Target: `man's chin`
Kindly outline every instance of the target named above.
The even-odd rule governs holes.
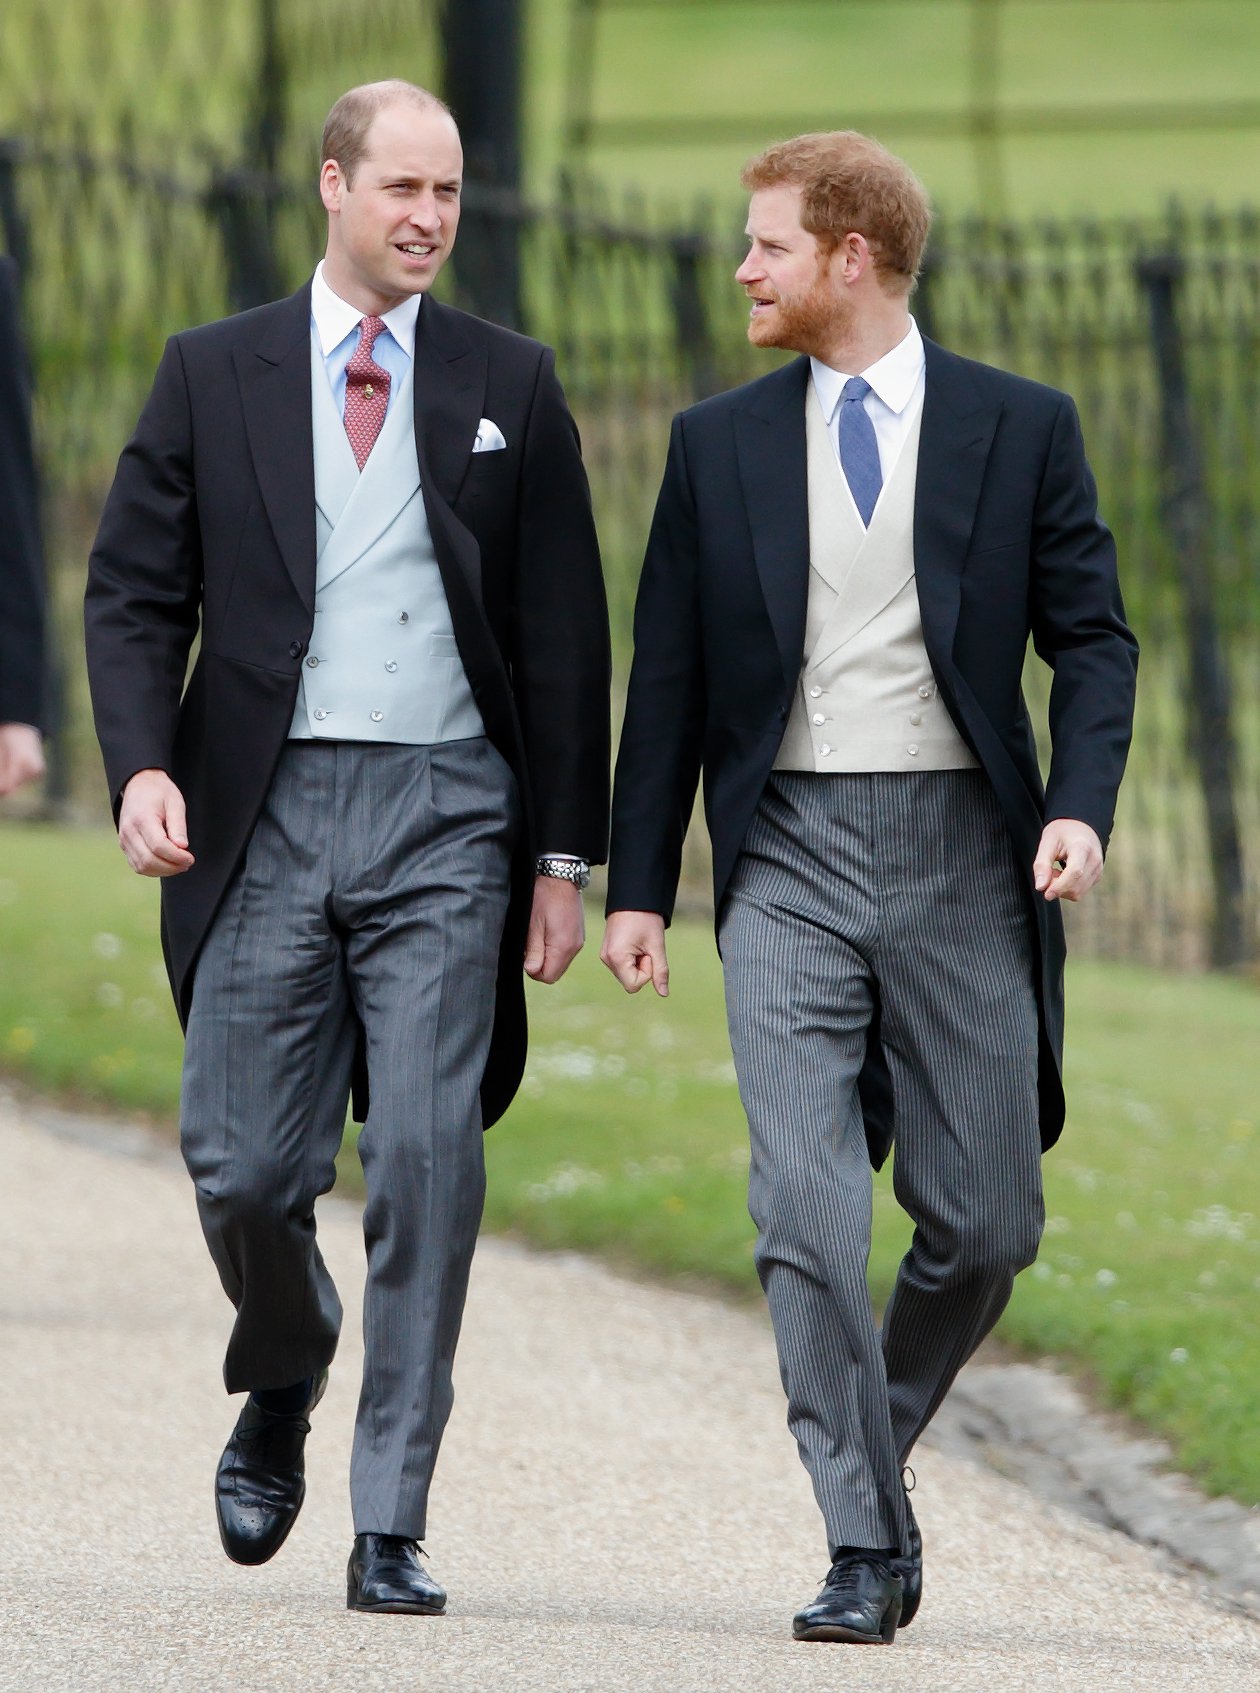
[[[787,344],[783,338],[783,330],[776,320],[777,316],[771,317],[758,315],[750,316],[747,327],[748,341],[755,346],[767,348],[782,348]]]

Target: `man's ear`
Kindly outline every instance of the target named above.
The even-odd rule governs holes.
[[[841,240],[837,253],[843,279],[848,282],[855,282],[870,269],[873,262],[870,246],[865,236],[856,231],[850,231]]]
[[[319,183],[321,199],[326,210],[331,213],[339,212],[341,197],[345,187],[344,177],[336,160],[326,160],[322,166]]]

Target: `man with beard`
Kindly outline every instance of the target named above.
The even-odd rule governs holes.
[[[219,1533],[229,1558],[259,1565],[279,1550],[304,1501],[304,1443],[338,1340],[342,1305],[315,1241],[315,1199],[332,1185],[351,1086],[367,1115],[358,1145],[366,1191],[365,1361],[349,1478],[355,1531],[346,1595],[353,1610],[436,1614],[447,1596],[420,1561],[430,1485],[453,1396],[452,1368],[485,1186],[482,1130],[508,1107],[521,1077],[526,1037],[521,972],[554,983],[583,943],[581,888],[607,837],[608,633],[599,557],[577,437],[547,348],[427,297],[453,246],[460,213],[462,146],[451,113],[427,90],[391,80],[348,91],[325,123],[319,188],[328,223],[324,262],[292,298],[173,337],[109,497],[92,557],[87,602],[89,677],[122,848],[136,872],[162,878],[165,953],[186,1032],[180,1135],[208,1245],[236,1316],[223,1371],[228,1391],[248,1394],[215,1477]],[[185,666],[197,632],[201,649],[185,691]]]
[[[736,275],[751,300],[750,340],[804,356],[676,418],[638,596],[632,677],[616,775],[604,960],[628,991],[669,986],[664,932],[675,898],[683,839],[702,769],[731,1039],[751,1137],[750,1204],[793,1431],[825,1522],[831,1567],[820,1595],[794,1618],[797,1639],[891,1643],[920,1604],[923,1549],[903,1478],[907,1457],[961,1367],[1004,1309],[1017,1271],[1034,1260],[1043,1222],[1039,1157],[1062,1129],[1062,900],[1078,900],[1098,882],[1130,735],[1137,647],[1124,621],[1112,539],[1099,517],[1074,405],[1064,394],[958,357],[923,339],[907,309],[931,218],[924,190],[906,166],[868,138],[844,132],[805,136],[773,147],[747,167],[749,253]],[[894,1186],[915,1230],[877,1333],[867,1292],[871,1175],[895,1146]],[[1028,637],[1052,670],[1052,757],[1044,789],[1020,684]]]

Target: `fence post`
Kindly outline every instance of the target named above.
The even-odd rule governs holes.
[[[288,65],[281,48],[278,9],[278,0],[258,0],[257,18],[259,59],[250,126],[248,162],[272,177],[279,172],[287,111]]]
[[[1194,421],[1176,296],[1186,268],[1180,255],[1162,252],[1137,261],[1137,277],[1147,301],[1155,366],[1160,392],[1162,511],[1183,608],[1189,668],[1188,741],[1203,793],[1213,891],[1209,960],[1215,968],[1226,969],[1246,963],[1250,955],[1243,856],[1235,795],[1237,762],[1228,667],[1217,619],[1208,525],[1208,504],[1202,458]]]
[[[459,295],[480,315],[512,329],[524,327],[520,239],[524,225],[520,210],[523,35],[522,0],[444,0],[438,15],[444,68],[444,92],[459,125],[464,150],[466,195],[455,269]]]
[[[711,329],[703,291],[703,265],[707,243],[702,231],[683,231],[670,238],[670,252],[672,264],[670,289],[675,329],[675,341],[681,367],[693,398],[699,400],[714,394],[720,386]]]
[[[236,312],[275,300],[284,293],[274,250],[271,210],[276,187],[273,180],[257,172],[243,169],[220,169],[213,177],[205,197],[206,211],[219,227],[227,261],[229,301]]]

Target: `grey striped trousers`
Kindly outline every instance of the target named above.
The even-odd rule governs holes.
[[[366,1190],[363,1379],[350,1468],[354,1531],[423,1536],[431,1477],[453,1398],[452,1368],[485,1186],[479,1091],[491,1033],[512,846],[520,823],[516,779],[488,738],[425,746],[291,740],[285,749],[240,871],[228,891],[198,963],[185,1052],[180,1136],[208,1246],[237,1315],[223,1370],[229,1392],[294,1384],[330,1363],[339,1337],[342,1304],[315,1240],[315,1199],[331,1187],[346,1115],[358,1027],[364,1028],[371,1099],[359,1146]]]
[[[776,773],[769,781],[736,868],[719,930],[734,1059],[751,1138],[750,1210],[758,1231],[755,1259],[772,1317],[791,1426],[824,1519],[830,1547],[904,1548],[907,1524],[900,1468],[961,1367],[1005,1308],[1016,1272],[1034,1259],[1043,1223],[1037,1085],[1037,1017],[1031,913],[998,803],[983,771],[835,775]],[[878,1333],[865,1284],[871,1225],[871,1175],[857,1088],[871,1021],[876,1014],[894,1093],[894,1188],[915,1229]]]

